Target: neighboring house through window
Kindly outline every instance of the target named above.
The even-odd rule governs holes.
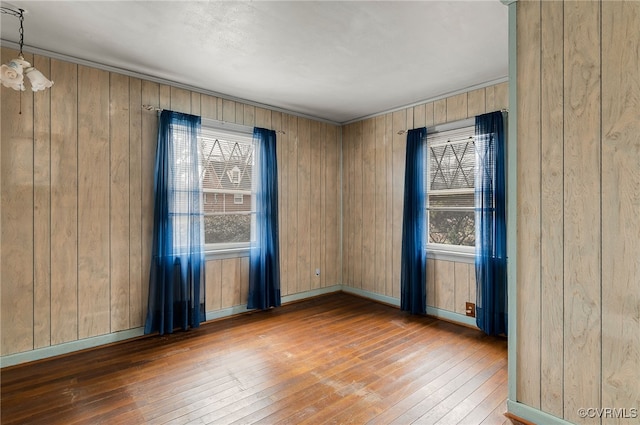
[[[205,245],[207,249],[219,249],[248,247],[251,241],[252,221],[254,217],[252,185],[255,160],[252,134],[230,130],[222,130],[207,126],[203,120],[202,126],[200,144],[202,163],[202,171],[205,217]],[[245,196],[252,201],[245,203]]]

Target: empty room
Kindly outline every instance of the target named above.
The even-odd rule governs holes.
[[[507,0],[443,1],[14,1],[0,3],[0,192],[0,422],[4,424],[575,424],[640,425],[640,2]]]

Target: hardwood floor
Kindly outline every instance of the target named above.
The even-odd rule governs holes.
[[[507,390],[507,340],[487,336],[478,331],[426,317],[411,316],[394,308],[342,293],[336,293],[262,312],[253,313],[205,324],[198,329],[163,337],[153,336],[29,364],[6,368],[1,371],[1,424],[254,424],[437,424],[508,424],[504,415]]]

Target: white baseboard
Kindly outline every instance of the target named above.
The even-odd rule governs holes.
[[[572,423],[521,403],[507,399],[507,411],[524,420],[540,425],[572,425]]]

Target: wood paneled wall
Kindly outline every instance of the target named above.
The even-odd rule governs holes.
[[[400,298],[400,265],[406,134],[399,135],[398,131],[456,121],[508,107],[508,82],[471,91],[343,126],[343,284],[352,287],[378,294],[396,298]],[[437,260],[429,260],[427,282],[427,305],[464,314],[466,301],[475,302],[475,272],[473,266],[466,263]]]
[[[628,413],[640,405],[640,33],[640,3],[635,1],[593,1],[577,2],[517,1],[518,180],[517,287],[517,401],[574,423],[601,423],[600,418],[580,418],[578,408],[626,408]],[[602,417],[602,424],[637,423],[637,419]]]
[[[146,310],[153,218],[153,175],[158,115],[140,108],[144,104],[236,123],[285,131],[278,136],[282,293],[286,295],[339,283],[339,152],[339,127],[157,83],[40,56],[25,56],[56,83],[51,89],[33,94],[30,90],[20,93],[3,87],[1,99],[1,227],[1,349],[2,356],[143,326]],[[206,268],[208,311],[246,304],[248,261],[247,257],[207,261]],[[17,52],[2,48],[1,63],[7,63]]]

